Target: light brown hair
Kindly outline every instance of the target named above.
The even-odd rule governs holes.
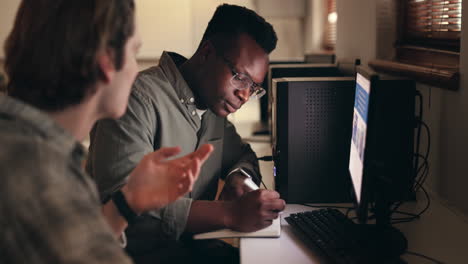
[[[5,46],[5,69],[9,80],[7,91],[9,95],[43,110],[50,111],[61,110],[71,105],[80,103],[89,89],[103,76],[97,62],[97,54],[104,50],[112,56],[115,67],[118,71],[123,65],[125,45],[128,40],[133,34],[135,29],[134,12],[134,0],[23,0],[20,5],[12,31],[7,39]]]

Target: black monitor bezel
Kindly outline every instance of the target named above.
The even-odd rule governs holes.
[[[367,222],[368,216],[369,202],[370,204],[372,195],[371,190],[373,185],[371,175],[370,160],[369,158],[372,154],[372,149],[370,145],[369,137],[373,132],[373,123],[374,121],[372,117],[373,116],[374,108],[373,91],[379,79],[379,77],[375,72],[369,71],[362,67],[358,65],[356,73],[356,86],[357,84],[357,78],[358,74],[370,81],[369,98],[368,108],[367,127],[366,135],[365,140],[365,145],[363,167],[360,201],[358,202],[353,182],[353,189],[354,205],[358,222],[363,224]],[[352,182],[351,171],[350,173],[351,180]]]

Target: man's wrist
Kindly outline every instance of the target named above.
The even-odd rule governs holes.
[[[123,189],[119,190],[112,195],[112,200],[115,206],[120,214],[128,223],[128,224],[132,224],[140,213],[136,210],[133,208],[136,206],[132,206],[132,202],[131,196],[127,190],[123,188]]]
[[[134,196],[134,192],[130,191],[130,190],[127,185],[124,185],[121,189],[122,193],[123,193],[126,200],[130,209],[138,215],[140,215],[142,214],[144,210],[139,207],[141,206],[138,206],[138,203]]]

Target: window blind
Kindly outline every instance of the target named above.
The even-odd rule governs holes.
[[[325,0],[326,2],[326,12],[327,10],[326,24],[324,40],[324,48],[328,50],[332,50],[335,48],[336,40],[336,34],[337,28],[336,24],[337,19],[336,6],[336,0]]]
[[[418,40],[422,41],[427,40],[454,40],[459,41],[461,32],[461,14],[462,0],[406,0],[406,21],[405,34],[407,40]]]

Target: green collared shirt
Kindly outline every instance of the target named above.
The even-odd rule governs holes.
[[[232,124],[225,118],[218,117],[210,110],[206,111],[201,119],[196,110],[194,95],[182,76],[178,68],[186,59],[177,54],[164,52],[161,57],[159,65],[148,69],[139,74],[133,86],[126,114],[119,120],[103,120],[97,123],[91,134],[90,155],[87,164],[88,172],[96,179],[102,200],[106,200],[114,192],[124,184],[127,177],[144,155],[163,147],[181,146],[182,151],[180,155],[185,155],[194,151],[202,144],[209,143],[214,146],[214,151],[210,157],[205,163],[191,193],[162,209],[149,213],[159,225],[154,235],[160,237],[177,239],[184,231],[192,200],[211,200],[215,198],[219,178],[225,177],[227,173],[234,168],[241,167],[247,170],[255,177],[260,177],[256,156],[248,144],[243,142]]]
[[[69,134],[45,114],[34,108],[10,97],[0,95],[0,173],[1,177],[0,192],[0,263],[131,263],[120,247],[108,225],[103,218],[96,188],[94,182],[83,170],[81,166],[84,156],[84,151],[79,143]]]

